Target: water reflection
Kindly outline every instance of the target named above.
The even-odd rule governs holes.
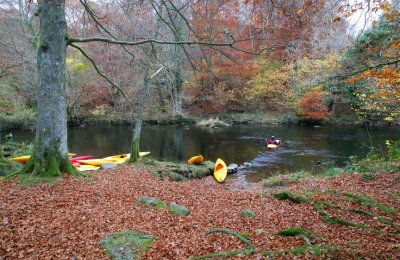
[[[386,139],[400,139],[400,132],[398,128],[370,128],[371,142],[365,127],[333,127],[286,126],[241,125],[224,128],[213,128],[190,126],[166,125],[162,126],[144,126],[142,130],[141,151],[150,151],[153,158],[160,160],[185,161],[191,156],[201,154],[208,160],[214,161],[218,158],[224,159],[227,164],[231,163],[242,164],[246,162],[252,162],[252,167],[240,170],[238,174],[229,177],[243,183],[260,181],[264,177],[279,173],[298,171],[302,169],[315,172],[323,171],[321,166],[343,166],[350,155],[355,155],[360,158],[364,157],[369,150],[370,142],[384,150],[384,143]],[[90,154],[100,157],[129,152],[132,134],[132,126],[97,126],[85,128],[74,127],[68,130],[70,150],[81,155]],[[265,149],[264,140],[272,135],[284,141],[279,149],[271,151]],[[13,131],[14,140],[18,141],[31,142],[34,136],[34,132],[23,132]]]

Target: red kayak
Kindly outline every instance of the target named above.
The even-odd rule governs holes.
[[[73,163],[78,161],[76,160],[83,160],[90,159],[94,157],[93,155],[87,155],[85,156],[81,156],[70,158],[70,162]]]
[[[79,162],[72,162],[72,165],[77,166],[82,164]]]

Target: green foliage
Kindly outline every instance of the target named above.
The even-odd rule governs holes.
[[[359,70],[365,70],[358,74],[347,80],[345,88],[351,90],[354,100],[353,105],[358,115],[365,120],[372,121],[390,121],[393,123],[399,123],[398,119],[400,114],[398,102],[400,90],[400,71],[397,66],[383,66],[379,67],[375,70],[366,70],[365,68],[373,67],[379,64],[384,64],[399,58],[398,48],[395,43],[400,40],[400,33],[397,20],[398,20],[398,13],[388,20],[386,16],[391,17],[389,9],[381,17],[376,25],[365,31],[358,38],[353,47],[348,50],[344,57],[343,62],[354,71]]]
[[[254,218],[256,215],[257,214],[253,211],[249,209],[246,209],[240,212],[240,216],[244,218]]]
[[[7,141],[2,145],[3,151],[5,156],[14,157],[22,156],[31,154],[33,149],[33,145],[31,144],[27,145],[24,143],[20,143],[12,141]]]
[[[117,232],[110,236],[104,238],[99,242],[100,247],[106,250],[106,254],[110,256],[112,260],[113,259],[118,260],[123,260],[140,259],[143,252],[154,242],[155,236],[141,233],[136,231],[124,231],[120,232]]]
[[[4,176],[21,168],[21,164],[18,163],[4,158],[0,158],[0,176]]]
[[[2,125],[2,129],[15,129],[19,128],[24,129],[32,129],[35,127],[36,119],[36,113],[37,112],[32,109],[23,109],[19,110],[15,110],[12,114],[5,113],[1,113],[0,111],[0,121]]]
[[[32,145],[26,145],[23,143],[19,143],[12,141],[6,141],[1,147],[2,151],[0,151],[5,157],[0,157],[0,176],[2,175],[6,175],[12,172],[14,172],[18,170],[23,166],[20,163],[7,159],[11,157],[16,157],[31,154],[32,150]],[[36,182],[38,181],[33,181]]]
[[[387,152],[385,154],[384,152],[378,153],[374,150],[368,153],[365,159],[358,161],[353,158],[351,159],[352,167],[351,171],[365,173],[364,177],[368,178],[369,177],[367,173],[372,173],[381,172],[392,173],[400,171],[400,140],[392,142],[390,141],[386,141],[387,148]]]
[[[146,206],[158,209],[163,209],[167,208],[167,206],[166,202],[165,202],[153,197],[143,197],[138,199],[138,202],[146,205]]]
[[[26,107],[21,99],[18,94],[18,91],[13,87],[7,84],[0,83],[0,129],[12,129],[19,128],[28,129],[32,129],[35,125],[36,112],[32,109]]]
[[[399,140],[392,142],[388,141],[386,142],[388,150],[387,156],[389,160],[393,160],[400,159],[400,140]]]

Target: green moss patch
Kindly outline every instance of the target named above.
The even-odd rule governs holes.
[[[154,242],[155,236],[141,233],[134,231],[124,231],[120,232],[117,232],[112,235],[105,238],[100,241],[100,247],[106,250],[106,254],[112,258],[110,259],[122,260],[135,259],[139,259],[142,253]]]
[[[311,232],[306,230],[306,229],[295,227],[297,228],[289,228],[280,232],[279,231],[279,235],[284,236],[291,237],[300,236],[298,235],[303,235],[309,238],[313,235],[312,234]]]
[[[332,216],[325,211],[323,210],[323,206],[334,208],[338,208],[339,207],[328,203],[327,203],[319,201],[314,203],[314,207],[323,219],[324,222],[328,224],[337,224],[359,228],[364,230],[368,229],[368,227],[364,225],[360,224],[355,224],[340,218],[336,217],[337,216]]]
[[[149,207],[159,209],[163,209],[167,208],[167,206],[166,202],[165,202],[153,197],[141,197],[143,198],[139,198],[138,201],[139,203],[144,204]]]
[[[299,195],[294,194],[288,191],[284,191],[274,194],[274,197],[279,200],[287,200],[291,201],[295,203],[300,203],[310,201],[310,200],[306,198]]]
[[[300,171],[294,173],[282,175],[274,176],[263,180],[262,183],[264,187],[269,187],[284,186],[288,184],[297,183],[301,180],[312,176],[310,172],[304,171]]]
[[[173,203],[170,204],[169,210],[171,214],[182,216],[188,216],[190,213],[190,211],[185,207],[177,204],[173,202]]]
[[[240,216],[244,218],[254,218],[256,215],[257,214],[253,211],[249,209],[246,209],[240,212]]]
[[[31,186],[43,184],[52,185],[62,182],[62,177],[49,177],[33,176],[30,174],[18,174],[16,178],[19,182],[21,187],[29,187]]]
[[[352,211],[356,213],[364,215],[378,220],[382,223],[389,225],[394,226],[394,223],[386,220],[385,218],[381,216],[371,212],[360,209],[353,209]]]
[[[400,211],[394,209],[382,204],[377,203],[376,201],[371,198],[369,198],[359,194],[345,193],[344,194],[344,195],[361,204],[369,207],[378,209],[387,213],[400,214]]]

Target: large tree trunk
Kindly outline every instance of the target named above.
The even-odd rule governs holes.
[[[44,176],[60,176],[61,172],[72,173],[76,173],[68,158],[67,135],[66,102],[65,89],[66,79],[65,81],[66,66],[67,26],[65,18],[65,4],[64,0],[43,0],[39,7],[40,35],[40,42],[37,55],[37,61],[39,84],[37,91],[37,121],[36,134],[33,153],[30,160],[21,171],[27,173],[33,172],[33,175]]]

